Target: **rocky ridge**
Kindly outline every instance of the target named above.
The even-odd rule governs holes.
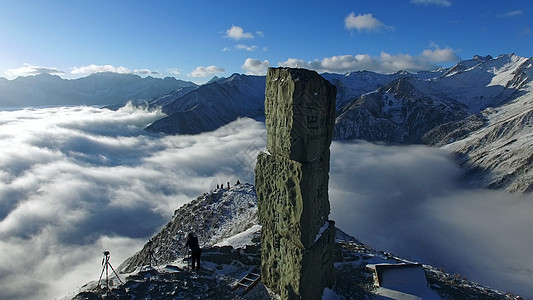
[[[156,121],[147,127],[147,131],[160,132],[171,134],[197,134],[202,132],[211,131],[216,129],[235,120],[240,117],[248,117],[256,119],[264,119],[264,100],[265,84],[264,77],[233,74],[231,77],[217,80],[201,87],[163,106],[163,111],[168,116]],[[152,105],[158,105],[157,102]]]
[[[115,278],[111,278],[110,290],[97,286],[97,280],[86,284],[73,299],[130,299],[138,297],[156,299],[276,299],[277,295],[271,293],[260,282],[246,295],[232,289],[237,281],[260,264],[260,237],[261,227],[257,225],[257,206],[254,187],[248,183],[228,189],[212,190],[178,209],[170,222],[152,239],[156,262],[149,268],[147,255],[148,243],[140,251],[121,264],[119,274],[123,284]],[[377,288],[374,284],[371,272],[366,268],[366,264],[389,263],[414,263],[387,252],[374,250],[336,228],[335,251],[335,282],[332,288],[324,292],[331,296],[348,299],[372,298],[376,296]],[[451,274],[424,264],[424,270],[431,289],[443,299],[520,299],[514,295],[479,285],[458,274]],[[203,253],[202,269],[198,272],[192,272],[188,268],[181,251],[183,243],[178,240],[193,227],[201,238]],[[220,220],[241,219],[237,223],[218,222],[219,226],[227,226],[232,229],[218,227],[207,221],[207,212],[220,216]]]
[[[187,255],[185,244],[188,232],[194,232],[199,239],[201,247],[211,246],[222,240],[245,230],[258,223],[257,216],[257,203],[255,189],[251,184],[239,184],[230,189],[216,189],[202,195],[175,211],[172,220],[156,235],[151,239],[153,243],[153,256],[157,262],[171,262]],[[122,263],[117,269],[126,274],[147,263],[150,248],[148,244],[137,253]]]
[[[466,171],[466,177],[470,185],[477,187],[487,187],[495,189],[504,189],[511,192],[533,192],[533,153],[528,149],[533,149],[533,94],[529,91],[504,107],[487,109],[483,111],[483,116],[487,121],[487,125],[472,133],[469,137],[443,147],[454,153],[460,163]],[[533,87],[528,88],[533,91]]]

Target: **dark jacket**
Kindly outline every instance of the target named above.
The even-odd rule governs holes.
[[[193,237],[195,236],[188,238],[188,239],[185,245],[190,248],[192,252],[196,252],[200,250],[197,237]]]

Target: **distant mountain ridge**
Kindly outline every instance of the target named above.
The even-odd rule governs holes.
[[[241,117],[248,117],[256,119],[264,119],[264,109],[265,77],[234,74],[227,78],[219,79],[210,83],[203,85],[199,88],[163,106],[163,110],[168,116],[155,122],[146,128],[150,131],[161,132],[169,134],[195,134],[208,131],[212,131]],[[155,102],[151,105],[158,106],[159,102]]]
[[[481,186],[521,192],[533,191],[533,158],[524,153],[524,149],[533,149],[533,133],[531,129],[531,117],[533,113],[532,58],[521,57],[513,54],[490,57],[476,56],[469,60],[460,61],[453,67],[415,73],[399,72],[392,74],[382,74],[366,71],[351,72],[346,74],[322,74],[325,78],[337,87],[337,115],[335,127],[335,140],[363,139],[372,142],[382,142],[396,144],[423,144],[454,149],[463,166],[468,169],[474,183],[484,182]],[[240,117],[263,118],[265,77],[234,74],[230,78],[219,79],[203,86],[163,106],[168,116],[153,123],[147,130],[171,134],[193,134],[213,130]],[[520,149],[508,149],[510,144],[521,145]],[[490,156],[494,159],[484,159]]]
[[[495,107],[504,105],[523,93],[529,93],[524,88],[531,78],[527,76],[531,60],[511,54],[494,58],[477,56],[473,59],[460,62],[443,72],[435,73],[436,77],[427,79],[418,77],[417,74],[407,74],[394,80],[371,93],[360,96],[346,103],[336,121],[336,139],[364,139],[370,141],[379,141],[409,144],[413,143],[436,144],[445,144],[465,136],[470,131],[465,131],[462,136],[455,135],[452,140],[438,140],[438,136],[449,138],[442,131],[447,128],[456,130],[458,126],[449,126],[454,123],[462,123],[469,118],[476,121],[477,126],[470,126],[468,130],[478,130],[482,119],[480,112],[488,107]],[[442,127],[445,123],[449,127]]]
[[[342,74],[321,74],[337,87],[337,115],[335,129],[335,140],[363,139],[372,142],[382,142],[396,144],[423,144],[451,149],[457,156],[459,162],[468,172],[469,184],[518,192],[533,192],[533,159],[525,149],[533,149],[533,137],[531,116],[533,112],[533,59],[510,54],[495,57],[475,55],[472,59],[460,61],[452,67],[414,73],[401,71],[391,74],[380,74],[368,71],[359,71]],[[215,78],[201,86],[171,78],[159,79],[128,74],[100,73],[75,80],[64,80],[57,76],[45,74],[8,80],[0,77],[0,107],[18,107],[30,105],[89,105],[121,103],[131,100],[135,103],[162,108],[167,116],[149,125],[146,130],[171,134],[194,134],[211,131],[242,117],[264,120],[265,77],[235,74],[227,78]]]
[[[413,73],[401,71],[391,74],[381,74],[368,71],[359,71],[342,74],[325,73],[321,75],[337,87],[337,109],[338,113],[336,135],[337,139],[360,139],[398,143],[415,143],[438,144],[443,142],[434,140],[437,136],[430,131],[441,125],[462,120],[477,115],[485,108],[503,105],[516,97],[520,89],[530,81],[528,74],[530,59],[511,54],[498,56],[497,58],[476,56],[470,60],[462,61],[449,68]],[[213,130],[240,117],[257,117],[263,109],[264,87],[265,77],[234,74],[228,78],[216,79],[194,91],[169,103],[152,103],[161,106],[169,116],[156,122],[149,130],[164,132],[170,134],[191,134]],[[387,127],[386,134],[382,133],[383,126]],[[419,127],[424,122],[424,129],[413,129]],[[402,126],[410,129],[398,130]],[[423,115],[425,120],[416,119]],[[427,134],[431,139],[422,138]],[[223,112],[219,107],[227,108]]]
[[[176,79],[172,77],[160,78],[147,77],[143,78],[137,75],[104,72],[93,74],[79,79],[67,80],[55,75],[45,74],[18,78],[11,80],[0,78],[0,107],[52,106],[57,105],[105,105],[123,103],[132,100],[147,100],[184,88],[196,88],[197,84]]]

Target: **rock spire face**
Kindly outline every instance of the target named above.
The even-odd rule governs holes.
[[[258,198],[259,219],[262,226],[262,238],[261,242],[262,262],[261,269],[263,283],[280,295],[284,299],[320,299],[325,286],[330,286],[333,281],[333,257],[335,230],[333,221],[328,220],[330,209],[328,196],[329,162],[330,156],[329,147],[331,143],[335,118],[335,87],[315,72],[303,69],[281,68],[269,68],[266,81],[265,102],[265,109],[267,133],[267,151],[259,154],[255,174],[255,181]]]

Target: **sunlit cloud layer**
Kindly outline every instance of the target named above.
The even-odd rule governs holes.
[[[175,209],[222,183],[239,181],[254,183],[253,172],[257,153],[265,148],[266,132],[263,123],[247,119],[240,119],[213,132],[192,136],[167,136],[147,133],[142,128],[164,115],[159,111],[142,110],[129,106],[116,111],[91,107],[72,107],[0,111],[0,252],[10,254],[0,256],[0,299],[58,298],[91,280],[97,280],[101,270],[102,251],[111,250],[111,262],[115,267],[136,251],[171,218]],[[533,265],[526,258],[533,241],[527,230],[533,226],[533,222],[527,213],[533,209],[531,196],[521,196],[492,191],[468,191],[459,186],[461,171],[450,159],[446,152],[421,146],[395,147],[363,143],[343,143],[333,142],[330,181],[331,218],[335,220],[338,227],[376,248],[441,267],[487,284],[517,293],[533,290],[530,281]]]
[[[91,65],[72,67],[70,70],[70,74],[78,76],[85,76],[96,73],[107,72],[122,74],[137,74],[142,76],[149,75],[153,75],[158,76],[162,75],[160,72],[147,69],[148,68],[134,69],[132,70],[123,66],[103,65],[89,64]],[[43,74],[59,75],[63,77],[67,74],[55,67],[44,67],[26,64],[19,68],[9,69],[4,72],[5,77],[11,79],[20,76],[29,76]],[[176,75],[175,71],[169,73]]]
[[[420,54],[415,56],[407,54],[390,54],[385,52],[381,52],[380,56],[375,57],[368,54],[346,55],[342,55],[323,58],[322,60],[305,61],[300,59],[290,58],[283,62],[277,63],[281,66],[286,67],[295,67],[311,69],[315,70],[320,73],[326,72],[335,73],[343,73],[351,71],[364,70],[380,73],[389,73],[399,71],[408,71],[413,72],[425,70],[432,70],[437,68],[439,63],[450,63],[459,61],[460,59],[452,48],[441,48],[437,45],[432,45],[432,49],[426,49]]]
[[[156,71],[152,71],[147,68],[130,70],[130,69],[123,66],[118,66],[118,67],[111,65],[98,65],[92,64],[87,66],[73,67],[70,73],[76,75],[87,75],[97,73],[105,72],[109,72],[121,74],[129,74],[150,75],[160,75],[160,73]]]
[[[224,73],[226,69],[212,65],[207,67],[200,66],[195,69],[189,73],[188,72],[187,76],[192,77],[202,77],[213,76],[217,74]]]
[[[116,266],[135,251],[167,221],[176,209],[222,182],[232,181],[253,182],[253,164],[259,148],[264,148],[264,125],[251,120],[240,120],[213,133],[194,136],[169,136],[147,135],[143,128],[163,115],[158,111],[139,110],[129,107],[116,111],[91,107],[72,107],[68,108],[33,109],[0,112],[0,252],[10,254],[0,256],[0,299],[54,298],[73,291],[84,283],[99,278],[102,250],[111,250],[112,263]]]
[[[60,75],[64,74],[64,72],[56,68],[52,67],[44,67],[26,64],[23,67],[11,69],[6,70],[4,73],[8,78],[14,78],[20,76],[26,76],[42,74],[44,73],[49,74],[56,75]]]

